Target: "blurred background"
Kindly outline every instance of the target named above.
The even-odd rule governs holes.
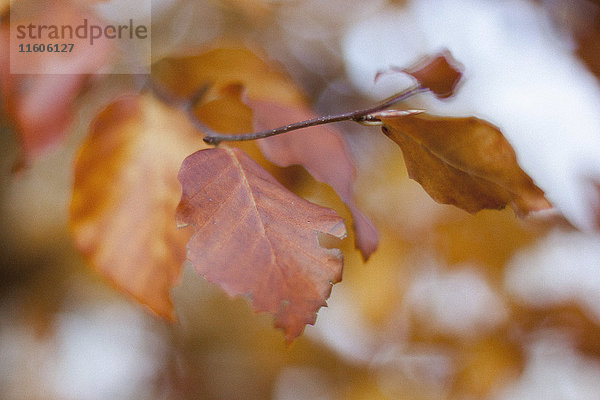
[[[361,2],[302,0],[171,0],[152,3],[152,60],[176,54],[192,54],[217,39],[233,39],[260,47],[286,70],[309,97],[317,113],[334,113],[364,107],[404,88],[405,82],[390,80],[373,82],[374,73],[391,65],[406,66],[432,51],[448,48],[465,67],[465,79],[454,98],[442,102],[424,94],[404,106],[447,115],[476,115],[498,124],[514,147],[523,168],[547,194],[558,210],[519,221],[511,210],[481,212],[475,215],[434,203],[416,183],[408,179],[400,150],[374,128],[340,123],[358,165],[357,201],[381,232],[381,247],[365,264],[349,238],[341,242],[345,258],[343,281],[334,286],[328,307],[320,310],[316,323],[288,348],[268,315],[255,315],[243,299],[230,299],[186,265],[182,283],[172,292],[179,322],[168,324],[117,292],[87,266],[72,244],[67,227],[73,157],[94,115],[119,92],[133,88],[135,83],[128,76],[106,75],[77,99],[77,110],[66,144],[16,175],[11,171],[19,156],[18,141],[5,118],[1,122],[0,153],[0,398],[9,400],[198,399],[599,399],[600,395],[600,247],[598,202],[600,175],[600,7],[596,1],[373,0]],[[333,207],[349,221],[352,217],[330,188],[315,181],[298,166],[283,170],[289,188],[310,200]],[[104,18],[119,14],[111,0],[95,6]]]

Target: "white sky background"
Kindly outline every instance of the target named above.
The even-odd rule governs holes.
[[[391,78],[373,83],[374,73],[391,65],[408,66],[425,54],[448,48],[465,67],[465,78],[456,96],[444,102],[426,94],[421,97],[423,108],[434,114],[458,116],[475,115],[489,120],[499,126],[516,151],[521,165],[545,192],[550,200],[571,222],[584,229],[592,229],[594,203],[598,194],[590,183],[591,178],[600,179],[600,87],[597,80],[573,54],[574,46],[569,36],[555,30],[542,8],[521,0],[495,1],[465,0],[418,0],[410,3],[405,10],[389,6],[350,27],[344,39],[343,49],[349,76],[357,88],[376,99],[381,99],[406,87],[406,77]]]

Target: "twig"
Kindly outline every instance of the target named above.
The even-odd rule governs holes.
[[[361,122],[373,120],[367,117],[371,114],[384,110],[396,103],[404,100],[414,95],[428,90],[428,89],[417,85],[409,88],[401,92],[390,97],[377,105],[368,108],[340,114],[329,115],[294,123],[276,128],[254,133],[250,133],[231,135],[221,134],[213,132],[203,138],[206,143],[216,145],[224,141],[239,141],[254,140],[268,137],[304,128],[336,122],[352,120],[350,121]],[[195,118],[192,113],[191,117]]]

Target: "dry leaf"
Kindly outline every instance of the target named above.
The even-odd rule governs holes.
[[[487,122],[473,117],[462,118],[439,117],[423,114],[389,111],[380,113],[378,117],[384,123],[383,132],[401,147],[410,177],[420,183],[433,199],[444,204],[452,204],[469,212],[475,212],[485,208],[500,209],[510,203],[518,214],[523,214],[552,207],[544,196],[543,192],[519,166],[514,151],[499,129]]]
[[[188,245],[188,256],[198,272],[208,280],[217,284],[231,296],[243,295],[249,298],[255,311],[264,311],[274,314],[276,326],[284,330],[288,343],[301,334],[305,325],[314,323],[318,309],[325,305],[333,284],[341,280],[342,260],[340,251],[319,246],[318,233],[325,233],[341,238],[346,234],[343,220],[331,210],[312,204],[290,192],[239,149],[220,148],[199,151],[186,158],[178,175],[184,191],[177,211],[177,219],[181,226],[192,225],[196,230]]]
[[[200,136],[183,113],[169,108],[149,95],[125,97],[113,103],[98,115],[92,126],[90,134],[82,146],[76,159],[74,189],[70,210],[70,226],[77,246],[86,256],[94,268],[110,280],[121,290],[125,291],[160,315],[173,318],[173,307],[169,297],[169,290],[178,283],[189,234],[176,229],[175,212],[181,191],[177,178],[177,172],[183,159],[194,149],[205,148]]]

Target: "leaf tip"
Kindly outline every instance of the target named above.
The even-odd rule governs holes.
[[[511,205],[517,217],[521,218],[525,217],[532,212],[537,212],[552,209],[553,207],[549,200],[545,197],[544,192],[540,189],[531,181],[532,188],[530,188],[532,194],[526,197],[522,197],[514,201],[513,201]]]

